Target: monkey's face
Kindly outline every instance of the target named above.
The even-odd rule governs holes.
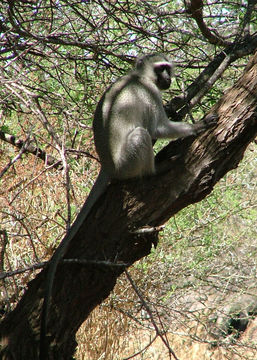
[[[156,83],[156,84],[160,90],[166,90],[170,87],[172,75],[172,68],[171,64],[167,63],[163,64],[158,64],[154,69],[157,78]]]

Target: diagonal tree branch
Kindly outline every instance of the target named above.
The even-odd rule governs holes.
[[[169,104],[165,107],[167,115],[180,122],[185,116],[208,92],[215,82],[219,79],[230,64],[240,58],[255,53],[257,46],[257,34],[251,37],[246,36],[240,43],[233,44],[228,46],[215,57],[196,79],[186,90],[184,94],[173,98]]]
[[[52,156],[47,154],[45,151],[38,147],[30,143],[25,146],[25,142],[23,140],[19,139],[18,139],[13,135],[8,134],[0,130],[0,139],[11,144],[20,149],[24,148],[24,153],[30,153],[34,155],[44,161],[46,165],[51,166],[53,165],[53,168],[60,169],[62,169],[62,163],[61,161],[56,159]]]

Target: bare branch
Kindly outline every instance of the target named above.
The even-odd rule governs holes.
[[[213,85],[222,75],[231,63],[241,57],[251,54],[256,50],[257,44],[257,35],[251,37],[251,40],[247,37],[245,38],[239,43],[229,46],[217,55],[208,65],[190,86],[185,90],[184,95],[175,97],[165,108],[169,116],[181,121],[191,108],[197,104],[208,92]],[[175,111],[180,110],[177,112]]]
[[[44,161],[47,166],[51,166],[51,164],[53,168],[61,170],[63,167],[61,161],[56,159],[50,155],[48,155],[45,151],[38,147],[33,145],[30,141],[25,147],[25,141],[18,139],[13,135],[8,134],[0,130],[0,139],[11,144],[20,149],[24,147],[24,153],[30,153],[34,155]]]
[[[45,262],[37,263],[22,269],[18,269],[13,271],[4,272],[0,272],[0,280],[2,280],[8,277],[12,277],[18,274],[20,274],[29,271],[33,271],[35,270],[44,268],[47,264],[48,263],[46,260]]]
[[[203,1],[201,0],[191,0],[190,2],[184,1],[187,5],[187,11],[196,21],[201,32],[206,39],[212,44],[222,46],[227,46],[231,44],[231,42],[227,41],[219,35],[216,31],[212,30],[212,31],[207,27],[203,19]]]
[[[5,167],[0,173],[0,180],[3,176],[14,163],[20,159],[23,153],[25,153],[26,149],[26,146],[29,141],[29,135],[25,141],[24,141],[18,154],[11,160],[9,162]]]

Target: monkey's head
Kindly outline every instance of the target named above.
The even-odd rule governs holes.
[[[139,74],[139,75],[147,78],[151,80],[160,90],[164,90],[168,89],[171,83],[171,79],[173,75],[174,70],[174,66],[169,57],[163,54],[149,54],[151,55],[146,55],[138,59],[136,63],[136,70]]]

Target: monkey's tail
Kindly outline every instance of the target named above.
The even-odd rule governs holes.
[[[48,344],[46,340],[47,326],[48,316],[54,280],[57,267],[59,263],[63,257],[71,241],[77,233],[79,229],[82,225],[86,219],[90,212],[96,202],[105,191],[110,181],[108,176],[101,170],[86,200],[77,217],[69,230],[58,247],[48,265],[48,270],[46,278],[45,292],[41,315],[40,338],[40,347],[39,360],[48,360]]]

